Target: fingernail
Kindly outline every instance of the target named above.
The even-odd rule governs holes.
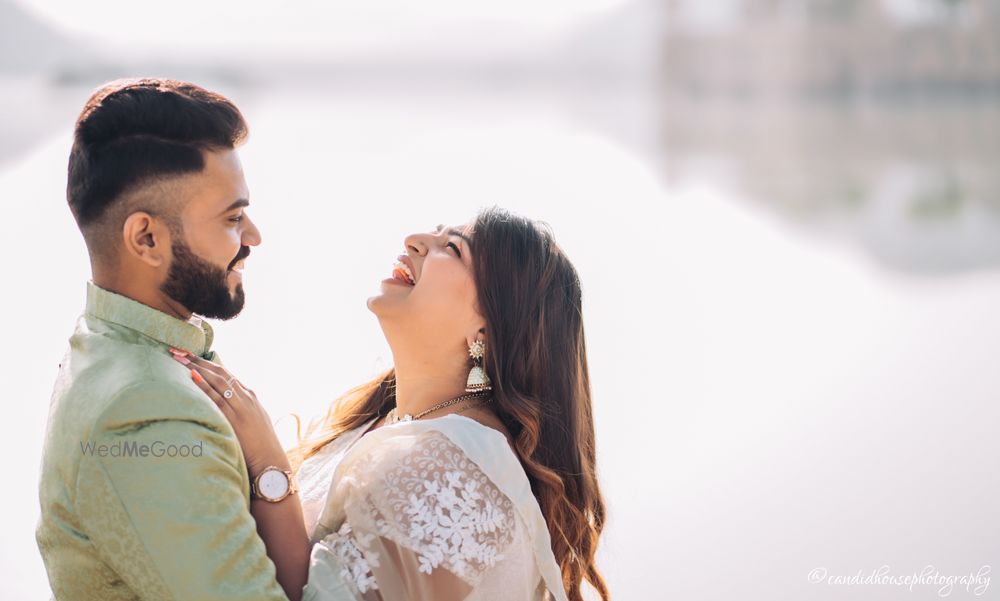
[[[173,355],[178,356],[185,356],[189,354],[187,351],[171,347],[169,350]]]
[[[203,383],[204,381],[203,377],[196,370],[192,369],[191,371],[192,379],[197,383]]]
[[[183,365],[188,365],[192,362],[189,359],[184,356],[173,354],[172,358]]]

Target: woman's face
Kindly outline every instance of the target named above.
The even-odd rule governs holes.
[[[441,226],[429,232],[411,234],[404,239],[406,252],[398,257],[391,277],[382,281],[380,294],[368,299],[368,307],[377,316],[391,345],[398,335],[419,340],[422,344],[436,344],[461,348],[486,325],[477,308],[477,294],[473,277],[469,242],[473,234],[471,225]]]

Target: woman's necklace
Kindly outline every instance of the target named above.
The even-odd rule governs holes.
[[[482,402],[486,403],[490,402],[489,392],[477,392],[475,393],[467,394],[445,401],[434,406],[415,415],[405,414],[399,417],[396,406],[390,410],[386,416],[385,424],[390,425],[399,422],[404,422],[416,420],[429,413],[467,400],[475,400],[482,399]]]

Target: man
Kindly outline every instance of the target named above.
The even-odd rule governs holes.
[[[189,371],[172,359],[167,350],[174,348],[217,361],[211,328],[201,317],[228,319],[239,314],[245,301],[240,272],[252,246],[260,244],[260,233],[246,213],[248,193],[236,148],[246,137],[246,124],[239,110],[226,98],[185,82],[146,79],[110,83],[90,97],[78,119],[68,168],[68,202],[88,248],[92,269],[84,314],[79,319],[55,385],[47,425],[40,483],[41,517],[35,533],[55,599],[230,600],[287,600],[250,513],[250,475],[236,436],[218,407],[199,390]]]

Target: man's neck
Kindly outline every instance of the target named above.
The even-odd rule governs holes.
[[[95,273],[92,278],[95,285],[107,290],[136,301],[183,321],[189,321],[193,313],[182,305],[165,294],[157,287],[152,287],[134,284],[130,285],[122,278],[112,278]]]

